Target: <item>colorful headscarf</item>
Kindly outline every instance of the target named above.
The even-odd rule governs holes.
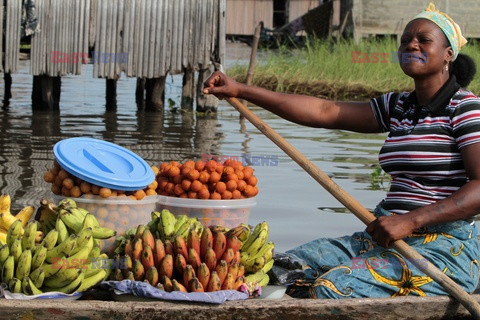
[[[431,21],[435,23],[443,32],[446,36],[454,53],[454,57],[452,61],[456,59],[459,52],[462,46],[466,44],[467,40],[463,36],[460,27],[445,13],[439,11],[431,1],[429,6],[423,11],[413,18],[416,19],[423,18]]]

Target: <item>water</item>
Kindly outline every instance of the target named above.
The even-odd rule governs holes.
[[[166,96],[176,102],[174,109],[166,108],[164,113],[151,113],[137,112],[135,101],[135,79],[121,78],[118,83],[118,107],[116,112],[105,112],[105,80],[92,78],[92,65],[84,65],[82,76],[66,76],[62,80],[60,113],[42,112],[31,113],[31,94],[32,78],[29,74],[28,61],[21,61],[20,73],[13,75],[12,98],[9,107],[1,109],[0,144],[0,192],[10,194],[13,199],[13,210],[18,210],[28,204],[36,206],[41,197],[49,195],[51,186],[43,181],[43,173],[51,167],[54,158],[52,149],[54,144],[64,138],[83,136],[101,139],[116,143],[137,153],[153,166],[167,160],[200,159],[203,154],[238,156],[245,154],[278,160],[277,165],[254,165],[260,192],[257,198],[257,205],[251,209],[249,224],[255,224],[265,219],[271,226],[271,238],[276,244],[278,250],[282,251],[321,236],[339,236],[363,229],[363,225],[315,181],[268,139],[248,122],[240,123],[238,112],[222,100],[217,114],[204,116],[178,111],[181,86],[181,77],[168,77]],[[290,123],[264,110],[254,107],[253,111],[350,194],[367,208],[372,209],[385,194],[385,190],[372,190],[371,176],[384,135],[360,135],[342,131],[309,128]],[[227,49],[227,66],[236,63],[248,63],[250,48],[245,46],[229,45]]]

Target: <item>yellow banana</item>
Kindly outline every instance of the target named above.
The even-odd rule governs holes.
[[[7,242],[7,231],[6,231],[2,229],[0,229],[0,244],[6,244]]]
[[[245,283],[248,284],[257,284],[263,287],[267,285],[269,281],[269,277],[268,274],[267,274],[262,271],[258,271],[258,272],[245,276]]]
[[[27,249],[21,253],[20,257],[17,264],[15,275],[15,277],[21,280],[30,274],[32,259],[32,255],[31,250]]]
[[[25,227],[32,217],[35,209],[34,208],[33,206],[26,206],[20,210],[14,217],[22,222],[22,226]]]
[[[177,233],[181,226],[188,221],[189,217],[187,215],[183,214],[184,215],[178,215],[176,216],[176,220],[174,228],[174,234],[178,235],[178,233]]]
[[[2,194],[1,196],[0,194],[0,213],[6,212],[10,213],[11,202],[11,198],[10,196],[6,194]]]

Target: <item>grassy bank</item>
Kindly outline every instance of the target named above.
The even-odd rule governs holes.
[[[256,62],[253,84],[270,89],[285,92],[306,94],[333,99],[345,99],[362,100],[391,91],[409,91],[413,89],[413,81],[402,72],[398,63],[394,62],[392,57],[398,48],[397,42],[391,39],[371,41],[366,40],[357,44],[352,41],[345,41],[332,45],[324,41],[317,40],[300,49],[281,48],[274,51],[270,51],[265,54],[266,58]],[[468,44],[462,49],[462,53],[468,54],[476,61],[478,69],[477,75],[468,88],[479,96],[480,92],[480,44]],[[239,81],[245,82],[248,65],[238,65],[229,69],[227,73]],[[352,63],[352,52],[360,52],[356,59],[364,60],[363,53],[369,53],[370,63]],[[378,53],[379,58],[377,62],[373,62],[372,53]]]

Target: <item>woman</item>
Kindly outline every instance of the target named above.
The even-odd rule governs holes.
[[[305,279],[296,282],[289,291],[292,296],[318,298],[372,297],[408,295],[445,295],[445,290],[389,246],[401,238],[470,293],[478,285],[480,252],[477,238],[477,232],[472,219],[480,210],[480,167],[476,162],[480,157],[480,99],[464,88],[473,78],[475,66],[471,59],[459,53],[461,47],[466,43],[457,24],[431,5],[408,23],[401,37],[399,59],[402,70],[414,80],[415,88],[414,92],[388,93],[369,102],[335,102],[307,96],[283,94],[238,83],[218,72],[213,74],[205,83],[204,93],[220,97],[236,97],[247,100],[293,122],[309,126],[369,133],[378,132],[390,132],[379,154],[380,165],[392,178],[390,190],[375,211],[377,219],[368,225],[365,231],[337,239],[318,239],[286,252],[304,263]],[[414,59],[404,59],[411,55]]]

